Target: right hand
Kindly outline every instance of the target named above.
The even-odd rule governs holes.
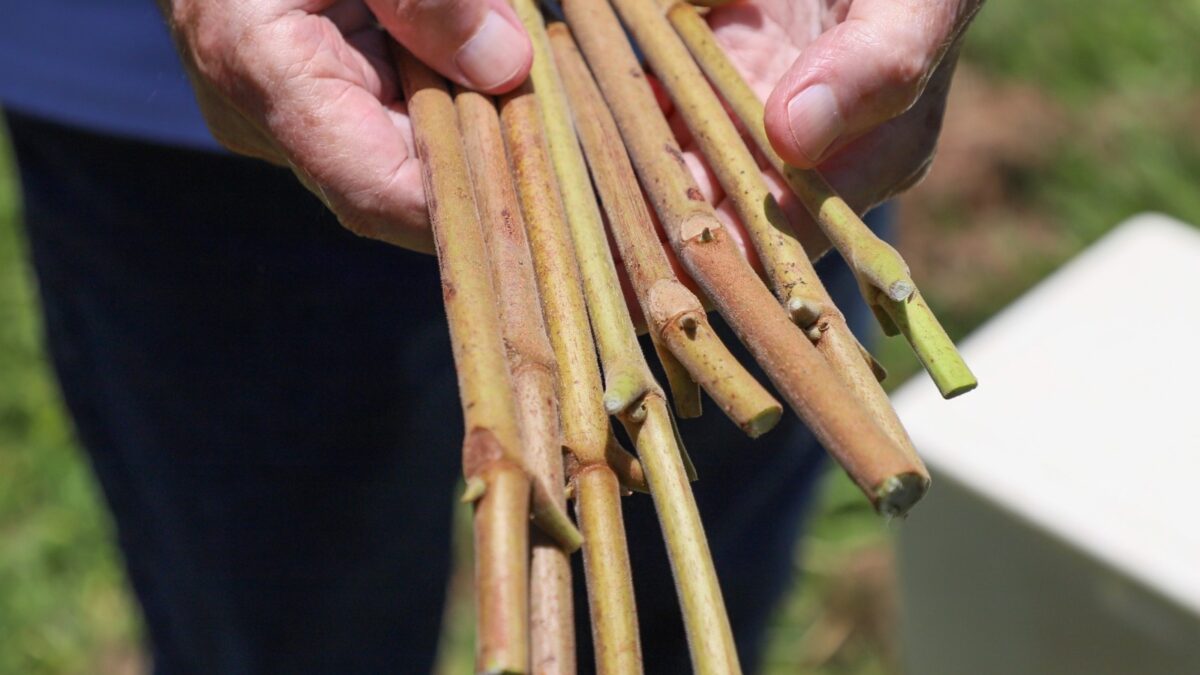
[[[447,78],[476,90],[496,94],[510,90],[526,79],[533,55],[527,35],[506,0],[161,0],[195,89],[202,111],[215,138],[230,150],[288,167],[355,233],[427,253],[433,249],[419,163],[412,142],[411,127],[387,44],[389,35]]]

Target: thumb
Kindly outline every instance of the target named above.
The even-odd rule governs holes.
[[[458,83],[481,92],[494,94],[506,92],[525,80],[532,62],[531,44],[519,20],[505,0],[366,0],[380,22],[395,39],[426,64]]]
[[[979,0],[939,0],[920,2],[909,0],[859,0],[851,4],[846,19],[817,38],[805,48],[767,100],[764,123],[774,148],[790,164],[805,168],[814,167],[843,146],[882,123],[905,112],[919,99],[929,78],[948,49],[980,4]]]

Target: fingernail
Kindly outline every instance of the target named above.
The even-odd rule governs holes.
[[[491,9],[475,34],[461,47],[456,56],[456,64],[472,85],[481,90],[491,90],[510,81],[525,64],[526,59],[522,45],[525,39],[520,31],[495,11]]]
[[[787,106],[790,130],[799,151],[812,163],[818,162],[826,151],[844,130],[844,122],[838,110],[837,104],[830,86],[823,84],[817,84],[808,87],[793,97]]]

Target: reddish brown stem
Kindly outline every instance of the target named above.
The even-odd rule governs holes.
[[[921,476],[909,457],[879,426],[869,412],[847,388],[750,268],[707,202],[693,197],[701,194],[682,159],[681,152],[611,8],[601,0],[570,0],[565,6],[566,15],[613,114],[637,172],[680,259],[758,361],[788,403],[882,512],[902,510],[912,503]]]

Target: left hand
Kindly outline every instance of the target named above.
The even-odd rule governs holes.
[[[926,173],[934,155],[962,33],[983,0],[741,0],[715,7],[706,15],[718,40],[766,105],[765,124],[774,148],[789,164],[806,168],[817,167],[856,211],[861,213],[914,185]],[[813,226],[806,212],[773,175],[767,177],[796,228]],[[720,209],[728,211],[720,188],[705,171],[697,171],[699,180]]]

